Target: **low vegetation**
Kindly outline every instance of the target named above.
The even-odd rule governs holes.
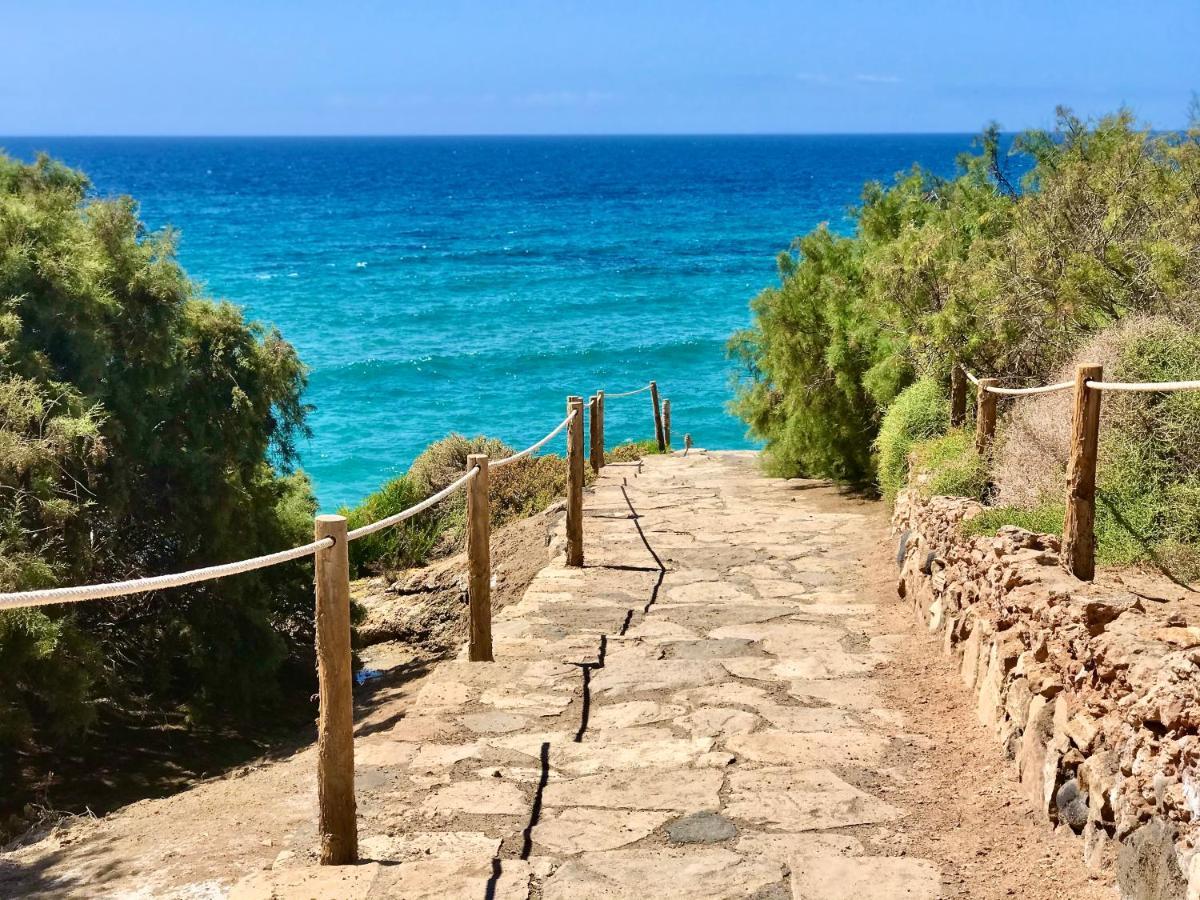
[[[465,493],[459,490],[442,502],[396,526],[350,544],[351,563],[355,577],[383,571],[420,565],[430,560],[463,550],[465,539]],[[512,455],[515,450],[499,440],[478,436],[471,438],[453,434],[428,446],[403,475],[391,481],[354,508],[342,510],[351,529],[394,514],[439,491],[463,475],[468,455],[483,453],[496,460]],[[493,528],[538,512],[566,494],[567,466],[564,458],[551,454],[523,458],[490,471],[490,500]],[[585,467],[585,475],[590,476],[590,468]]]
[[[766,445],[767,467],[776,474],[826,477],[878,488],[889,498],[909,483],[915,465],[921,491],[985,497],[995,506],[970,526],[979,531],[1010,523],[1060,531],[1071,396],[1065,393],[1002,401],[996,447],[981,460],[968,432],[950,430],[947,394],[955,364],[1019,387],[1072,377],[1076,363],[1099,361],[1114,380],[1149,381],[1200,378],[1200,122],[1186,133],[1159,133],[1138,125],[1127,110],[1091,123],[1060,109],[1055,131],[1023,133],[1007,146],[996,127],[987,129],[950,179],[914,167],[889,185],[866,185],[854,235],[840,236],[823,226],[800,238],[779,259],[780,282],[753,300],[753,326],[731,339],[730,352],[745,364],[733,408]],[[1154,562],[1185,579],[1200,576],[1199,394],[1106,395],[1104,404],[1097,521],[1100,560],[1112,563]]]

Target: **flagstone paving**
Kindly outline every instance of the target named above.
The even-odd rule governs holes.
[[[495,663],[470,663],[463,657],[437,666],[400,722],[385,728],[361,723],[356,750],[362,866],[325,870],[284,861],[239,883],[234,897],[709,898],[933,898],[942,894],[936,865],[919,859],[864,855],[877,829],[895,828],[907,815],[871,788],[891,780],[895,742],[905,739],[903,716],[885,706],[878,686],[896,642],[863,638],[863,622],[874,615],[875,605],[860,589],[863,516],[853,506],[831,513],[804,501],[804,483],[763,478],[751,454],[695,452],[606,467],[585,502],[586,567],[566,568],[561,554],[530,585],[521,602],[500,611],[494,624]]]

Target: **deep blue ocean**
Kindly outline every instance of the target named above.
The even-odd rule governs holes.
[[[776,279],[775,257],[796,236],[824,221],[843,233],[852,228],[847,213],[867,179],[887,179],[915,163],[951,175],[957,154],[970,148],[970,135],[876,136],[492,138],[0,138],[6,152],[28,160],[41,149],[88,173],[98,194],[135,196],[148,226],[178,229],[181,262],[211,294],[241,304],[252,318],[277,325],[309,365],[312,439],[301,449],[324,509],[355,502],[406,467],[429,442],[451,431],[494,434],[521,448],[542,435],[563,416],[565,395],[625,391],[655,378],[673,407],[674,432],[710,449],[748,447],[744,426],[726,412],[733,366],[724,353],[728,336],[749,322],[748,302]],[[651,436],[650,401],[643,395],[607,405],[608,442]]]

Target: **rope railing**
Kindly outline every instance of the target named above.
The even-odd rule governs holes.
[[[550,441],[565,429],[578,413],[573,410],[550,432],[534,444],[519,452],[500,460],[493,461],[489,464],[493,469],[501,467],[531,455]]]
[[[583,398],[567,397],[568,414],[549,433],[526,449],[491,463],[485,454],[468,455],[465,474],[425,499],[398,513],[349,531],[342,515],[320,515],[314,521],[314,541],[300,546],[244,560],[182,572],[93,585],[52,588],[0,594],[0,610],[111,598],[194,584],[315,556],[316,646],[320,712],[317,741],[319,862],[343,866],[357,861],[357,825],[354,780],[352,669],[350,634],[350,586],[349,543],[385,529],[423,512],[462,488],[466,490],[467,591],[469,604],[468,657],[471,661],[492,661],[489,467],[504,466],[530,456],[567,429],[566,565],[583,566],[583,499],[584,473]],[[590,457],[595,473],[604,465],[604,392],[599,392],[590,399]],[[609,396],[622,397],[649,391],[652,397],[655,431],[660,451],[669,445],[670,407],[666,400],[665,429],[655,381],[638,390]]]
[[[1157,382],[1153,383],[1129,383],[1096,381],[1088,380],[1088,386],[1096,390],[1126,392],[1175,392],[1193,390],[1200,390],[1200,381]]]
[[[257,557],[177,573],[89,585],[41,589],[0,594],[0,610],[113,598],[184,586],[269,567],[312,555],[333,545],[333,538],[325,539]],[[458,479],[424,500],[400,512],[348,532],[347,541],[353,541],[378,532],[413,517],[435,505],[471,481],[480,472],[476,466]],[[539,441],[522,451],[492,464],[493,468],[511,463],[534,453],[560,433],[577,414],[573,411],[549,433]]]
[[[988,393],[1004,396],[1022,396],[1056,392],[1073,388],[1074,382],[1061,382],[1048,385],[1024,388],[1006,388],[989,385],[984,388]]]
[[[0,594],[0,610],[103,599],[183,586],[268,567],[312,555],[320,550],[333,546],[333,539],[325,538],[304,545],[257,557],[178,573],[93,585],[44,589]]]
[[[422,501],[400,512],[348,532],[347,537],[348,541],[353,541],[385,529],[414,516],[438,503],[468,483],[479,474],[479,466],[470,469],[467,473],[444,488]]]
[[[604,396],[608,399],[617,399],[632,396],[651,390],[651,383],[634,390],[618,393],[609,393],[605,392]]]
[[[1073,390],[1074,394],[1067,472],[1066,511],[1063,529],[1062,557],[1067,570],[1083,581],[1094,579],[1096,542],[1094,529],[1096,483],[1102,394],[1106,392],[1167,393],[1200,389],[1200,380],[1132,383],[1103,381],[1103,367],[1099,365],[1078,366],[1074,380],[1026,388],[1002,388],[991,378],[979,378],[960,365],[951,378],[951,423],[956,426],[961,424],[966,401],[966,381],[973,383],[977,390],[975,447],[981,455],[988,452],[993,442],[997,418],[996,401],[999,396],[1023,396]]]

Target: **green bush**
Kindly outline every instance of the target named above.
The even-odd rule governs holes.
[[[967,536],[984,535],[994,535],[1001,527],[1015,526],[1035,533],[1061,536],[1065,512],[1065,502],[1058,504],[1051,503],[1031,509],[1015,507],[998,507],[986,509],[979,515],[964,523],[963,531]]]
[[[942,387],[931,379],[921,379],[901,392],[889,408],[880,427],[875,446],[878,456],[878,480],[886,498],[894,498],[907,484],[909,468],[909,453],[917,442],[940,436],[949,428],[949,401]]]
[[[988,474],[985,462],[975,449],[973,432],[961,428],[955,429],[940,437],[916,441],[910,451],[915,463],[915,470],[926,474],[926,478],[920,486],[922,494],[927,497],[940,496],[957,496],[981,499],[987,486]]]
[[[457,552],[465,546],[465,491],[457,491],[433,507],[397,525],[351,543],[351,563],[355,576],[421,565],[434,558]],[[344,509],[350,530],[400,512],[448,486],[464,474],[468,455],[483,453],[496,460],[511,456],[514,449],[496,439],[479,436],[473,438],[452,434],[429,445],[413,462],[407,473],[391,481],[352,509]],[[539,512],[566,493],[567,462],[554,454],[526,457],[490,471],[490,507],[493,528]],[[585,467],[585,474],[591,476],[590,467]]]
[[[853,236],[836,236],[824,224],[798,240],[779,259],[779,282],[752,300],[753,325],[732,337],[729,351],[744,367],[732,408],[765,443],[769,471],[783,475],[819,475],[857,483],[873,477],[870,449],[889,406],[905,387],[921,376],[947,386],[954,363],[1019,384],[1046,382],[1092,336],[1134,314],[1158,314],[1177,319],[1200,307],[1200,256],[1195,253],[1200,206],[1200,126],[1183,135],[1139,128],[1126,110],[1089,124],[1060,109],[1055,133],[1024,133],[1012,149],[1027,173],[1021,182],[1011,172],[995,126],[983,132],[976,153],[963,155],[956,178],[940,178],[917,168],[897,175],[892,185],[866,184]],[[880,474],[885,492],[894,492],[900,462],[894,459],[891,471]]]
[[[626,441],[607,451],[605,455],[606,462],[634,462],[646,456],[662,454],[655,439],[638,441]]]
[[[387,568],[403,568],[419,565],[427,560],[438,543],[446,526],[437,508],[423,512],[398,524],[352,542],[349,547],[352,577],[359,577]],[[354,508],[340,510],[346,516],[348,529],[352,530],[396,514],[422,501],[427,495],[408,474],[388,481],[380,490],[370,495]]]
[[[172,232],[146,233],[131,199],[94,200],[85,176],[44,158],[29,166],[0,154],[0,591],[102,581],[183,570],[274,551],[311,539],[312,494],[307,479],[292,472],[296,438],[305,433],[304,366],[278,333],[246,321],[236,307],[206,299],[177,263]],[[185,706],[192,714],[249,713],[274,695],[282,662],[311,654],[311,563],[295,563],[154,596],[0,614],[0,740],[10,742],[76,731],[94,718],[94,698],[102,693],[110,703]]]

